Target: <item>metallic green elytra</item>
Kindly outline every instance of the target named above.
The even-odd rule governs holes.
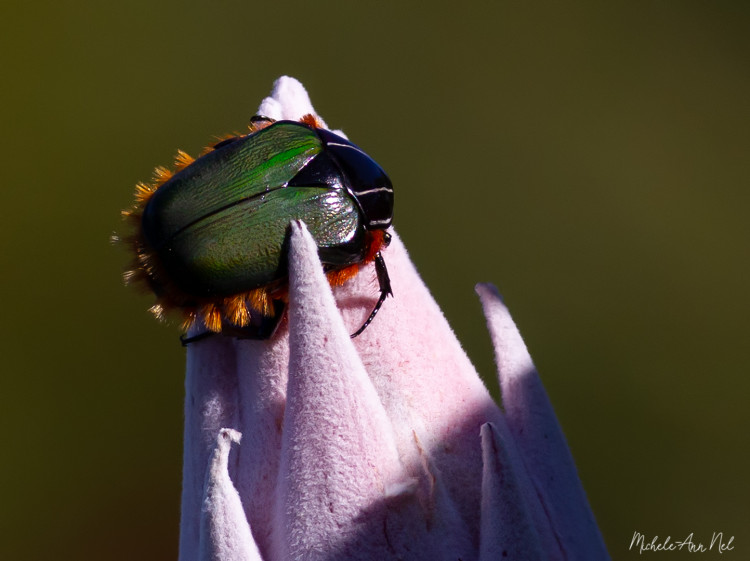
[[[200,316],[210,331],[264,338],[270,334],[267,328],[257,328],[265,319],[278,315],[278,295],[284,292],[287,271],[286,246],[290,221],[303,219],[318,246],[319,256],[333,282],[353,275],[360,264],[375,260],[382,293],[368,324],[391,288],[379,250],[390,240],[385,231],[391,224],[394,194],[390,181],[378,164],[348,140],[316,126],[312,118],[304,122],[265,120],[266,127],[247,135],[230,138],[216,145],[212,151],[190,163],[143,197],[139,233],[134,245],[139,269],[134,276],[143,277],[157,296],[156,312],[175,307],[184,311],[188,325]],[[334,271],[355,267],[349,274],[333,275]]]

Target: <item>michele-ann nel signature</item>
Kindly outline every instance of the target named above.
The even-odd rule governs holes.
[[[671,535],[660,540],[659,536],[654,536],[649,542],[647,537],[637,531],[635,531],[631,540],[629,550],[637,550],[641,553],[648,552],[677,551],[683,551],[691,553],[700,553],[712,551],[722,553],[728,552],[734,550],[734,536],[725,537],[723,532],[713,532],[710,541],[706,544],[697,540],[692,532],[682,539],[672,539]]]

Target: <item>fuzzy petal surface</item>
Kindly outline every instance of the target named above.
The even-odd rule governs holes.
[[[543,546],[518,481],[517,468],[508,457],[507,450],[510,446],[503,442],[502,436],[491,423],[486,423],[481,430],[482,446],[484,467],[482,483],[480,561],[491,561],[504,558],[525,561],[545,560],[552,557],[543,551]]]
[[[199,552],[199,561],[261,561],[261,557],[251,533],[244,512],[239,495],[233,485],[228,472],[229,455],[232,442],[240,443],[241,434],[231,429],[222,429],[219,433],[207,475],[200,526]]]
[[[416,498],[417,486],[400,462],[391,424],[350,338],[318,260],[316,245],[304,226],[293,224],[290,247],[290,304],[289,309],[290,373],[284,422],[278,498],[277,523],[280,532],[276,558],[315,560],[342,559],[381,559],[391,557],[408,541],[416,559],[441,559],[430,545],[438,538],[426,530],[428,513],[420,511]],[[405,509],[422,519],[422,532],[404,532],[405,525],[396,523]],[[390,502],[387,496],[394,488],[403,490]],[[444,545],[450,540],[440,534],[439,544]]]
[[[496,288],[488,284],[478,284],[476,289],[482,303],[495,350],[500,384],[507,421],[523,457],[526,468],[542,501],[562,550],[568,558],[599,560],[609,558],[577,473],[573,459],[546,393],[523,340]]]
[[[190,344],[187,353],[184,455],[180,561],[254,559],[269,561],[358,559],[487,560],[510,550],[525,559],[564,559],[594,559],[603,548],[565,443],[540,383],[524,381],[524,371],[533,366],[517,331],[492,299],[480,290],[496,348],[508,419],[492,399],[417,272],[396,232],[383,254],[394,290],[368,328],[355,340],[348,337],[366,320],[380,292],[373,264],[361,266],[358,276],[331,290],[312,239],[302,223],[291,224],[288,315],[270,341],[250,341],[215,335]],[[257,112],[275,119],[296,119],[315,112],[300,82],[282,76]],[[565,472],[562,483],[544,479],[558,468]],[[543,441],[551,426],[557,429],[550,447]],[[547,405],[544,413],[518,410]],[[573,520],[565,524],[569,499]],[[598,539],[602,547],[579,542]],[[242,442],[229,451],[241,432]],[[576,535],[574,526],[580,522],[584,528]]]
[[[309,114],[317,115],[313,107],[308,94],[303,85],[297,79],[287,76],[282,76],[275,81],[272,90],[271,95],[262,101],[258,109],[257,114],[277,120],[298,120],[303,116]],[[325,122],[318,117],[325,127]]]
[[[507,432],[508,428],[503,414],[487,390],[411,261],[398,235],[392,231],[393,241],[383,253],[391,278],[393,297],[387,299],[374,321],[353,343],[393,425],[400,454],[406,465],[416,472],[423,468],[425,455],[435,470],[442,474],[441,480],[477,546],[479,542],[481,487],[483,466],[479,434],[482,424],[492,422],[499,432]],[[350,332],[355,330],[368,315],[369,307],[363,304],[363,295],[372,294],[367,301],[370,307],[378,293],[374,267],[368,267],[349,283],[335,290],[339,306]],[[514,446],[506,452],[519,468],[519,484],[540,529],[550,543],[554,542],[543,511],[517,450]],[[420,443],[419,449],[414,446],[415,434]],[[506,439],[513,446],[513,438]]]
[[[199,549],[199,532],[206,473],[219,433],[223,427],[236,427],[239,413],[237,382],[237,365],[233,341],[228,338],[214,337],[204,342],[190,345],[188,349],[185,386],[186,390],[184,413],[185,419],[183,465],[183,479],[179,552],[179,561],[197,561]]]

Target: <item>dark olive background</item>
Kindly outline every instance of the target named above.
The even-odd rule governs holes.
[[[633,532],[709,540],[713,530],[736,536],[734,559],[750,552],[748,399],[750,354],[749,254],[750,99],[750,10],[745,2],[457,3],[457,7],[412,3],[257,3],[230,0],[14,3],[3,8],[2,84],[1,355],[0,559],[174,559],[178,538],[184,356],[175,327],[157,324],[146,311],[150,299],[122,286],[120,275],[128,256],[108,242],[138,180],[148,179],[155,164],[169,164],[177,147],[195,153],[216,134],[241,130],[278,75],[289,74],[304,82],[320,115],[367,150],[389,172],[397,191],[396,228],[474,363],[496,391],[491,347],[473,285],[488,280],[499,286],[532,352],[568,440],[612,557],[624,559]]]

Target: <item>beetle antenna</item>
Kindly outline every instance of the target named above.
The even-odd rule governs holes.
[[[376,272],[380,288],[380,295],[370,315],[361,327],[349,337],[354,338],[361,334],[373,320],[388,295],[393,296],[389,275],[383,258],[379,251],[374,257]]]

